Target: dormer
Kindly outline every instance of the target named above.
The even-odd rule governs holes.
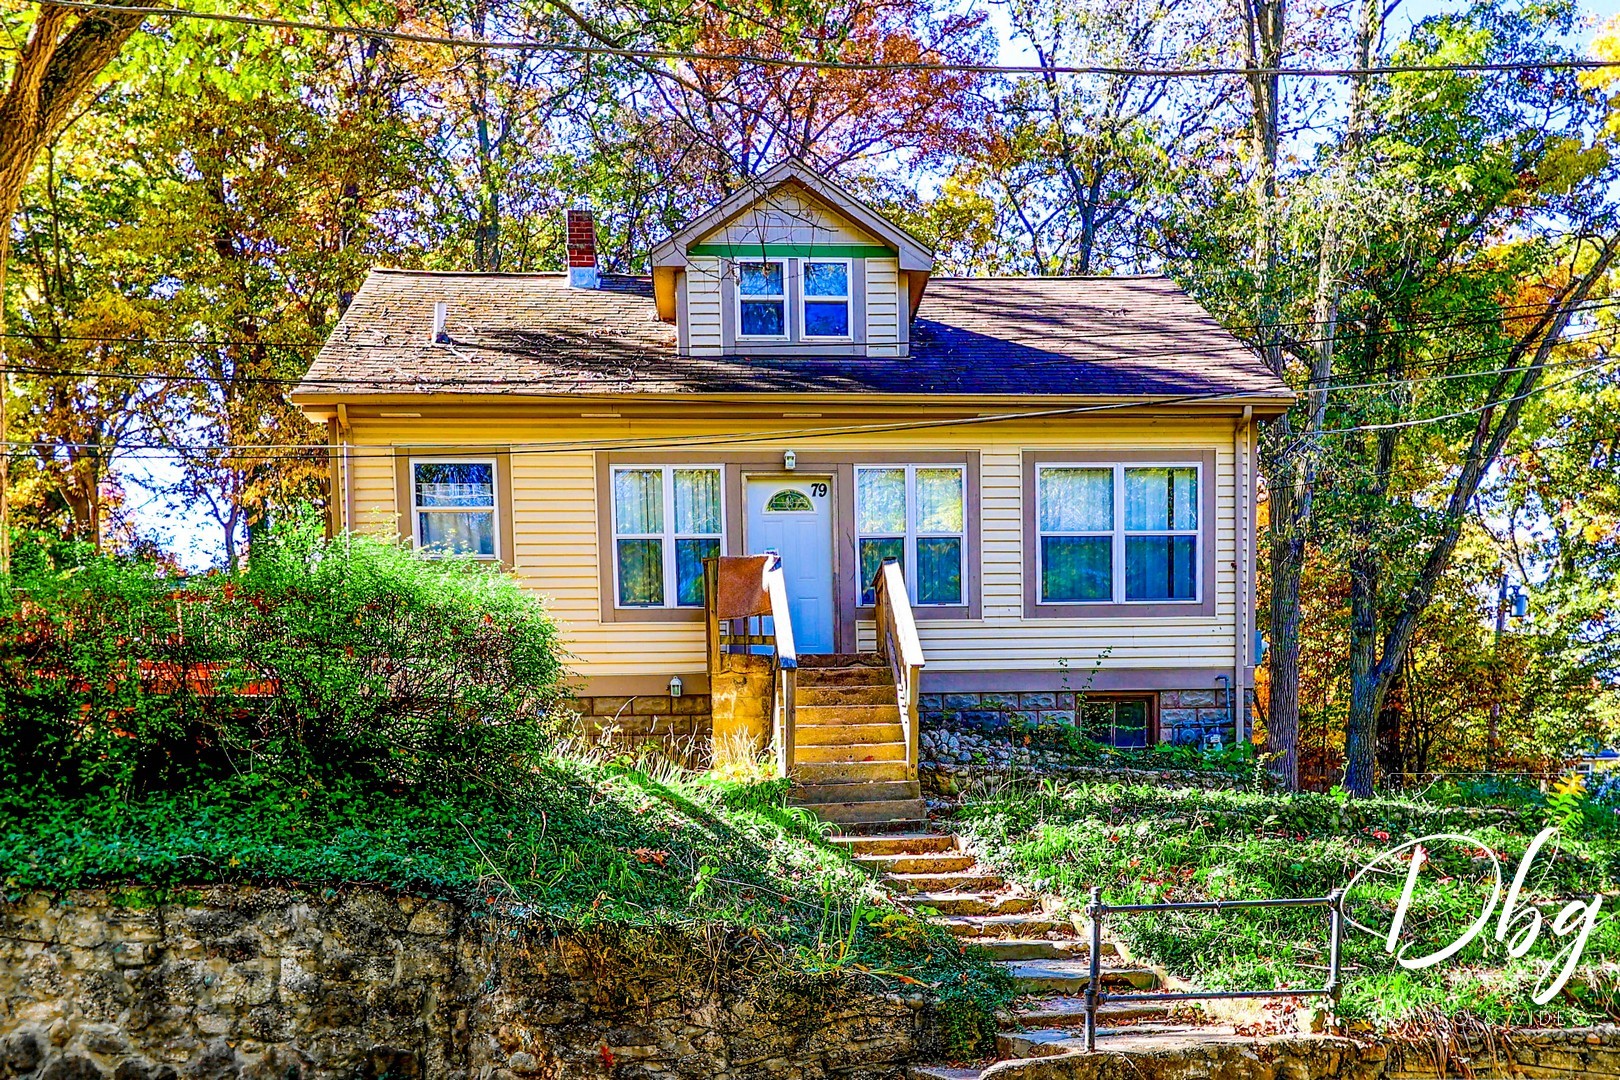
[[[680,354],[696,356],[775,355],[804,356],[906,356],[909,350],[910,326],[935,261],[931,249],[801,162],[789,161],[777,166],[670,237],[651,252],[653,283],[659,318],[677,325]]]

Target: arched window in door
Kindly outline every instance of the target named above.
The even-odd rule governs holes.
[[[783,489],[773,494],[767,502],[765,508],[768,513],[793,513],[814,512],[815,508],[810,498],[802,492],[794,489]]]

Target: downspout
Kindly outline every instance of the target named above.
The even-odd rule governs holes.
[[[342,531],[346,539],[352,533],[354,512],[352,470],[351,439],[352,432],[347,414],[346,404],[340,402],[337,406],[338,427],[342,446],[342,502],[343,510]]]
[[[1252,557],[1253,540],[1252,441],[1253,406],[1245,406],[1234,436],[1234,461],[1236,469],[1236,538],[1238,546],[1238,601],[1236,605],[1238,624],[1236,628],[1234,678],[1228,697],[1233,720],[1234,740],[1241,743],[1247,739],[1246,677],[1249,659],[1252,654],[1251,636],[1253,632],[1254,616],[1252,589],[1253,576]]]

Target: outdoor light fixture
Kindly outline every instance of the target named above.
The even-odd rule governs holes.
[[[675,676],[670,679],[668,689],[670,698],[677,698],[682,696],[683,690],[683,684],[680,676]]]
[[[786,450],[783,456],[783,466],[786,471],[793,471],[796,469],[796,453],[792,450]]]

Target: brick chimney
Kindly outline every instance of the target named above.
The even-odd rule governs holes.
[[[600,287],[600,279],[597,264],[596,241],[592,211],[584,209],[571,209],[566,212],[567,250],[569,281],[571,287],[593,289]]]

